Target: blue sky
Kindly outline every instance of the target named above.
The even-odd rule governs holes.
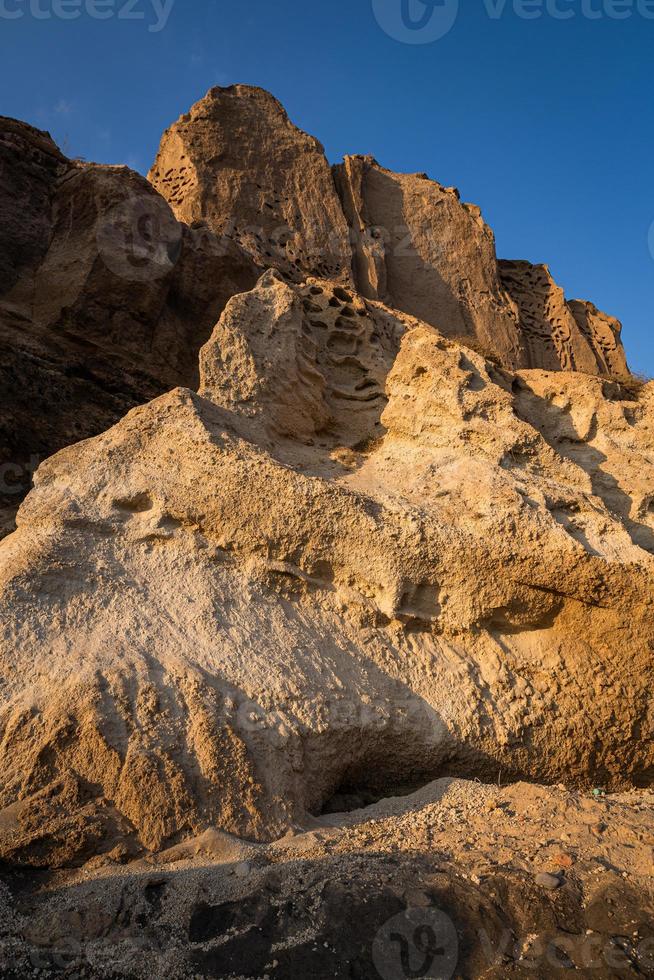
[[[458,185],[465,199],[479,204],[496,233],[499,256],[547,262],[570,298],[587,298],[623,320],[631,367],[654,376],[654,337],[651,329],[654,285],[654,184],[652,179],[654,0],[463,0],[449,32],[446,17],[456,14],[456,0],[441,0],[431,13],[420,0],[407,0],[409,16],[429,15],[426,30],[445,33],[429,43],[404,43],[400,35],[416,40],[420,32],[404,29],[399,0],[0,0],[0,111],[49,130],[67,153],[103,162],[124,162],[146,173],[164,129],[213,85],[243,82],[267,87],[285,104],[293,121],[320,138],[333,162],[349,152],[373,153],[384,166],[401,171],[425,171],[443,183]]]

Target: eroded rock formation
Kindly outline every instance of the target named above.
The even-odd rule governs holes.
[[[181,388],[133,412],[108,433],[62,452],[40,468],[13,535],[2,548],[3,691],[0,804],[8,808],[0,839],[3,857],[32,862],[73,861],[124,838],[152,850],[211,824],[241,836],[271,839],[318,810],[339,786],[362,781],[379,791],[408,774],[418,780],[446,771],[538,779],[643,783],[651,776],[652,744],[632,737],[649,722],[653,518],[651,446],[652,385],[636,400],[609,382],[574,374],[504,371],[413,318],[399,317],[332,282],[292,286],[268,271],[253,292],[232,298],[201,358],[201,397]]]
[[[168,200],[178,219],[189,224],[204,223],[215,233],[244,247],[261,265],[279,268],[295,279],[311,274],[350,281],[351,259],[347,227],[334,186],[331,171],[320,142],[293,126],[280,102],[264,90],[242,85],[226,88],[214,88],[164,134],[159,153],[149,176],[154,187]]]
[[[483,221],[479,207],[462,203],[457,189],[443,187],[423,174],[399,175],[380,167],[373,158],[346,157],[344,164],[335,168],[337,184],[354,239],[354,265],[357,284],[363,294],[411,314],[436,327],[449,336],[467,336],[496,352],[507,367],[527,366],[515,307],[500,284],[493,233]]]
[[[613,934],[593,910],[604,902],[590,863],[567,892],[562,868],[540,868],[566,913],[552,924],[532,874],[525,831],[519,847],[503,828],[503,858],[441,829],[442,820],[479,829],[501,808],[540,835],[574,816],[575,855],[619,867],[637,858],[637,888],[619,877],[616,901],[639,929],[636,903],[650,910],[643,818],[601,794],[650,786],[653,766],[654,386],[629,378],[617,321],[580,301],[567,302],[545,267],[496,261],[493,237],[477,210],[423,175],[392,175],[369,158],[351,157],[333,173],[318,143],[295,128],[275,99],[257,89],[214,90],[167,132],[151,178],[163,196],[130,170],[67,161],[43,133],[5,121],[0,270],[0,320],[7,350],[0,433],[9,453],[60,451],[39,466],[13,532],[0,545],[0,866],[93,871],[138,861],[106,888],[101,909],[92,887],[46,899],[23,920],[0,887],[0,971],[8,948],[18,964],[56,947],[65,928],[88,953],[100,937],[121,950],[82,964],[92,977],[120,974],[143,922],[151,923],[135,975],[214,975],[333,971],[333,956],[356,957],[382,925],[374,917],[447,900],[468,930],[492,921],[496,933],[524,927],[531,936]],[[362,893],[326,887],[329,876],[350,874],[354,856],[391,883],[365,911]],[[195,860],[229,866],[212,880],[150,878],[153,865]],[[409,792],[450,774],[495,784],[437,782],[405,802],[379,803],[374,819],[331,814]],[[428,884],[436,872],[425,856],[438,847],[450,857],[442,889]],[[505,976],[485,971],[478,947],[464,948],[470,976]],[[481,852],[504,869],[481,881]],[[292,234],[280,251],[270,247],[281,221]],[[509,786],[518,780],[566,785],[570,790]],[[296,889],[297,852],[311,884]],[[252,864],[271,869],[246,888]],[[297,907],[308,946],[296,946]],[[370,951],[356,969],[372,977]],[[618,843],[604,840],[606,815]],[[452,808],[436,806],[451,790]]]
[[[289,281],[302,281],[308,274],[354,285],[360,294],[421,319],[451,337],[466,337],[486,351],[494,353],[506,367],[576,370],[592,374],[629,373],[620,340],[620,324],[588,304],[569,305],[544,266],[497,261],[494,237],[477,206],[461,202],[459,192],[429,179],[426,174],[397,174],[383,168],[370,156],[349,156],[331,172],[321,144],[292,124],[280,103],[261,89],[241,85],[213,89],[165,133],[149,179],[171,206],[179,221],[207,227],[226,241],[239,243],[259,265],[278,269]]]
[[[620,339],[622,327],[618,320],[600,312],[593,304],[581,301],[566,301],[563,290],[556,284],[547,265],[533,265],[529,262],[503,260],[499,263],[501,279],[506,289],[518,306],[521,333],[527,349],[527,362],[529,366],[552,370],[577,371],[589,374],[608,374],[626,378],[629,374],[624,350]]]

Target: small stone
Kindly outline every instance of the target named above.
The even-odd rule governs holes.
[[[235,870],[236,876],[240,878],[245,878],[249,876],[250,872],[250,866],[248,862],[243,862],[238,864]]]
[[[563,885],[563,881],[561,877],[550,873],[541,873],[536,876],[535,881],[536,885],[539,887],[549,891],[556,891]]]
[[[567,868],[572,868],[574,864],[574,860],[571,855],[563,852],[554,855],[552,862],[553,864],[562,869]]]
[[[426,908],[432,905],[430,897],[420,890],[412,889],[405,892],[405,901],[408,908]]]

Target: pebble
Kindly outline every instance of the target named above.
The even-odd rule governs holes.
[[[569,869],[573,867],[574,863],[574,860],[572,856],[564,852],[560,852],[555,855],[554,854],[553,863],[562,869],[567,868]]]
[[[245,878],[249,876],[250,872],[250,866],[248,862],[243,862],[238,865],[235,870],[236,876],[240,878]]]
[[[406,904],[410,908],[426,908],[431,906],[432,901],[428,895],[419,890],[412,889],[406,891],[404,895]]]
[[[563,880],[558,876],[548,873],[541,873],[536,876],[535,881],[537,886],[549,891],[554,891],[559,889],[563,884]]]

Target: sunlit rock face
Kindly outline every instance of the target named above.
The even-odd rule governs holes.
[[[292,125],[278,102],[259,89],[215,89],[165,134],[150,182],[126,169],[66,161],[45,135],[11,122],[2,150],[10,164],[11,194],[29,217],[12,257],[0,266],[8,387],[2,412],[3,440],[12,452],[61,450],[40,465],[11,535],[0,545],[0,861],[43,867],[75,865],[121,847],[131,854],[156,853],[211,831],[265,844],[304,826],[354,786],[364,800],[450,773],[480,779],[626,788],[651,780],[652,590],[654,543],[653,384],[638,385],[627,373],[618,324],[590,304],[566,301],[544,267],[496,261],[493,238],[478,210],[425,176],[390,174],[369,158],[351,157],[332,172],[318,143]],[[280,253],[270,243],[283,222],[293,231]],[[15,205],[6,201],[9,224],[16,226]]]

